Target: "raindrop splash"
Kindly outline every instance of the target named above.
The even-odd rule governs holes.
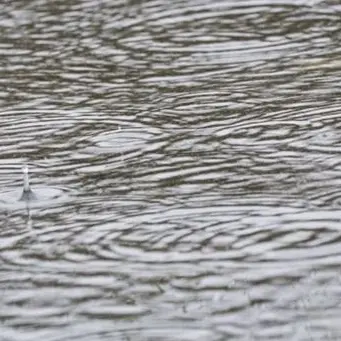
[[[37,198],[34,192],[31,190],[29,182],[29,172],[28,167],[26,164],[23,168],[23,189],[22,194],[19,200],[20,201],[28,201],[37,200]]]

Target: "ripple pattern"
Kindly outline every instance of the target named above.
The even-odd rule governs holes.
[[[336,1],[257,0],[247,1],[222,0],[206,1],[180,0],[116,1],[14,0],[0,4],[0,52],[3,57],[0,66],[0,290],[0,339],[22,341],[101,340],[340,340],[339,319],[340,212],[341,72],[339,35],[341,7]],[[39,202],[20,205],[17,200],[21,192],[21,165],[30,163],[32,188],[39,194]]]

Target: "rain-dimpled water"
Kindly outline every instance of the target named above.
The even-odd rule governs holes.
[[[341,340],[341,289],[341,3],[336,0],[175,0],[118,1],[104,0],[2,0],[0,7],[0,341],[84,341],[131,340],[152,341],[299,340]],[[25,165],[34,197],[21,200]]]

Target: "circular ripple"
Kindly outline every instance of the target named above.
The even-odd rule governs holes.
[[[67,199],[67,190],[63,188],[51,187],[34,187],[33,191],[36,196],[36,200],[24,201],[20,200],[22,193],[22,189],[0,192],[0,208],[13,209],[17,209],[29,206],[32,207],[44,207],[52,205],[59,201],[63,201]]]
[[[146,142],[151,139],[152,135],[146,131],[136,130],[129,130],[131,129],[124,130],[120,129],[116,132],[108,132],[100,134],[93,138],[93,142],[100,148],[104,149],[109,150],[114,153],[123,153],[135,150],[140,149],[144,146]]]

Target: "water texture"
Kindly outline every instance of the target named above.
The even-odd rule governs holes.
[[[13,0],[0,3],[0,341],[135,340],[223,341],[230,340],[340,340],[341,286],[341,119],[341,6],[339,1],[257,0],[252,1],[164,0],[137,1],[81,0]],[[39,198],[34,202],[19,202],[22,183],[21,167],[26,163],[30,165],[31,186]]]

